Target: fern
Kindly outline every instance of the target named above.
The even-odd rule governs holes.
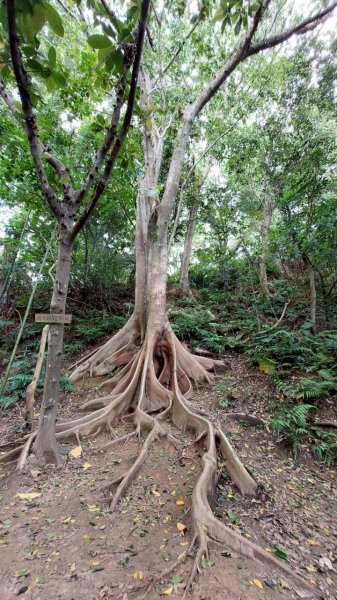
[[[271,425],[280,440],[285,440],[291,443],[295,457],[297,456],[301,443],[306,438],[310,438],[311,434],[310,427],[307,420],[309,411],[316,408],[310,404],[298,404],[294,406],[288,404],[281,406],[271,420]]]

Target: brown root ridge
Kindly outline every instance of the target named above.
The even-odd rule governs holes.
[[[113,433],[113,424],[125,415],[132,415],[135,431],[118,438],[114,437],[108,446],[113,447],[127,442],[134,435],[145,436],[139,455],[129,470],[120,477],[108,483],[101,491],[112,493],[111,508],[115,509],[142,467],[151,446],[157,439],[164,437],[178,449],[180,443],[164,425],[169,421],[183,432],[188,431],[195,435],[195,442],[203,441],[204,447],[201,473],[197,481],[192,497],[193,546],[196,546],[196,554],[186,590],[190,588],[198,572],[201,558],[208,555],[210,541],[219,542],[244,556],[275,567],[280,571],[305,584],[303,580],[275,558],[222,523],[213,514],[211,507],[216,498],[218,453],[232,481],[242,494],[253,496],[257,493],[258,485],[245,468],[218,424],[196,410],[188,400],[191,394],[193,383],[203,380],[210,382],[213,376],[208,372],[221,362],[190,354],[177,338],[168,323],[158,332],[148,331],[142,344],[133,316],[119,333],[78,365],[71,377],[73,382],[79,381],[87,376],[110,375],[103,385],[111,390],[103,397],[87,402],[83,408],[88,413],[75,420],[57,425],[56,438],[60,441],[70,437],[89,436],[106,427]],[[31,434],[24,445],[10,452],[1,459],[13,458],[22,452],[18,462],[21,469],[36,434]]]

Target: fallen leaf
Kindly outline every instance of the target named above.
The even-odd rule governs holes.
[[[30,572],[27,568],[24,568],[20,570],[14,573],[16,578],[20,578],[28,576]]]
[[[186,541],[182,542],[180,542],[180,545],[182,546],[186,546],[190,543]]]
[[[64,524],[75,523],[75,519],[71,516],[70,516],[66,518],[61,522]]]
[[[186,503],[182,500],[178,500],[177,502],[176,500],[176,504],[179,506],[182,506]]]
[[[20,595],[24,593],[28,590],[29,590],[29,586],[27,585],[23,585],[25,586],[21,586],[18,591],[16,595]]]
[[[134,579],[138,579],[143,580],[144,578],[144,573],[141,571],[135,571],[132,576],[133,576]]]
[[[161,591],[161,595],[170,596],[172,594],[173,590],[173,586],[171,586],[165,589],[166,590]]]
[[[181,535],[183,536],[185,532],[186,528],[186,527],[183,523],[177,522],[176,526]]]
[[[281,578],[279,582],[279,584],[282,590],[283,589],[290,589],[290,587],[286,580],[285,580]]]
[[[93,504],[87,504],[87,507],[90,512],[94,513],[96,512],[100,512],[100,508],[97,506]]]
[[[306,565],[306,569],[309,573],[313,573],[317,571],[316,567],[315,567],[312,565],[308,565],[307,567]]]
[[[274,549],[273,551],[275,555],[276,556],[282,560],[289,562],[287,554],[280,548],[276,545],[274,545]]]
[[[77,458],[81,457],[82,453],[82,446],[78,446],[74,448],[69,452],[69,457],[73,458]]]
[[[325,557],[323,557],[319,559],[319,564],[322,569],[324,569],[324,567],[327,567],[328,570],[332,570],[333,568],[332,564],[329,558]]]
[[[152,494],[157,497],[160,497],[161,494],[154,488],[155,489],[151,489]]]
[[[83,541],[87,544],[88,544],[92,541],[91,540],[90,536],[86,533],[84,533],[82,537]]]
[[[260,580],[258,579],[254,579],[249,582],[249,583],[253,585],[254,585],[260,589],[263,589],[263,586]]]
[[[309,539],[307,540],[309,545],[313,545],[318,546],[319,544],[319,542],[317,540],[313,539]]]
[[[41,496],[41,493],[35,492],[28,492],[26,493],[18,493],[17,496],[22,500],[29,500],[37,498]]]
[[[176,577],[172,577],[169,582],[173,584],[178,584],[183,582],[183,578],[178,576],[174,576]]]
[[[87,470],[92,467],[91,463],[87,462],[86,461],[83,465],[83,469],[86,470]]]
[[[93,561],[90,566],[91,570],[95,572],[99,571],[104,570],[104,568],[100,563],[99,561]]]

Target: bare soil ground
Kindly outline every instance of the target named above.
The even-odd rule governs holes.
[[[189,435],[181,436],[182,445],[179,453],[169,444],[157,442],[152,448],[144,467],[115,514],[111,513],[106,493],[99,492],[102,486],[125,471],[137,457],[141,442],[132,438],[126,445],[109,450],[98,450],[112,438],[110,433],[103,432],[96,437],[82,440],[82,455],[75,459],[68,455],[77,443],[62,445],[63,458],[62,467],[39,469],[32,456],[19,476],[13,473],[13,465],[2,465],[0,484],[0,599],[7,600],[17,597],[27,600],[132,600],[182,597],[194,556],[187,555],[176,569],[161,578],[160,574],[167,570],[188,547],[191,539],[190,497],[200,470],[201,447],[192,444]],[[248,600],[288,598],[314,598],[337,599],[336,523],[336,471],[314,461],[305,447],[295,464],[290,449],[281,445],[264,428],[224,419],[225,412],[249,412],[269,420],[269,402],[275,398],[275,390],[267,376],[250,366],[244,356],[225,357],[226,370],[217,376],[214,386],[203,386],[195,391],[193,403],[222,423],[240,457],[261,485],[259,498],[243,498],[231,484],[221,466],[217,502],[214,510],[218,518],[284,561],[309,582],[310,591],[299,587],[274,569],[245,559],[215,544],[210,555],[201,561],[200,573],[188,598],[195,600]],[[91,381],[76,392],[63,397],[59,419],[65,421],[78,414],[78,407],[90,398],[97,397],[96,382]],[[23,419],[23,407],[18,406],[1,415],[2,440],[15,437]],[[131,430],[131,425],[126,421],[115,428],[114,433],[119,436]]]

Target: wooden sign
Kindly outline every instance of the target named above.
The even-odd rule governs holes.
[[[68,314],[61,314],[41,313],[37,313],[39,314],[35,314],[35,322],[43,323],[58,324],[63,324],[70,323],[72,318],[72,315]]]

